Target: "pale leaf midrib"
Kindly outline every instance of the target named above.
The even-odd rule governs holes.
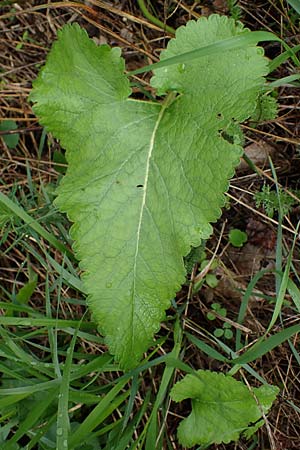
[[[136,286],[136,279],[137,263],[141,233],[143,218],[146,202],[148,183],[149,179],[150,165],[152,155],[155,143],[155,140],[160,123],[166,110],[170,103],[166,100],[162,105],[162,107],[160,111],[151,136],[148,153],[143,188],[143,194],[140,211],[138,225],[137,230],[136,249],[134,258],[133,277],[133,288],[131,310],[131,324],[135,323],[134,322],[135,298]],[[133,347],[133,338],[134,328],[135,327],[131,326],[131,347]],[[130,349],[134,351],[134,348]]]

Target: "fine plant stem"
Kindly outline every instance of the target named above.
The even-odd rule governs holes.
[[[172,35],[174,35],[176,31],[175,29],[165,24],[160,20],[151,14],[147,8],[145,4],[144,0],[137,0],[139,6],[144,16],[151,22],[155,25],[166,31]]]

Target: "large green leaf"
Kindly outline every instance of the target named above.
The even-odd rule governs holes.
[[[229,130],[237,130],[237,124],[252,114],[268,65],[261,50],[252,45],[191,61],[183,64],[157,69],[151,83],[160,92],[177,91],[162,103],[140,101],[130,98],[129,82],[124,72],[124,62],[120,55],[120,49],[96,45],[76,23],[63,28],[34,87],[31,98],[35,103],[34,109],[42,124],[58,138],[67,150],[68,170],[58,190],[56,204],[74,223],[71,232],[76,253],[84,273],[83,278],[90,308],[112,352],[126,369],[134,366],[151,343],[170,301],[185,279],[183,256],[188,254],[191,245],[196,247],[211,234],[210,222],[215,221],[220,215],[229,179],[242,151]],[[242,33],[250,33],[226,17],[212,16],[208,19],[193,21],[178,30],[176,39],[172,39],[163,55],[163,59]]]
[[[175,384],[171,392],[171,398],[177,402],[192,398],[192,413],[180,423],[178,430],[178,438],[183,446],[191,447],[197,444],[206,445],[225,443],[238,440],[239,436],[243,433],[247,438],[265,422],[259,419],[269,410],[279,391],[276,386],[265,385],[258,388],[252,388],[252,394],[245,385],[231,377],[208,371],[200,370],[194,375],[187,374],[183,380]]]

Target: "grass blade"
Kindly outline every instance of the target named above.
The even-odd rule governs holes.
[[[300,44],[299,44],[295,46],[278,55],[278,56],[271,61],[270,61],[269,65],[270,73],[277,69],[278,67],[284,63],[290,58],[292,57],[292,53],[296,58],[296,53],[300,51]]]
[[[98,404],[86,418],[77,429],[74,433],[69,441],[69,450],[71,450],[82,442],[86,440],[86,438],[106,417],[110,415],[111,408],[115,409],[114,399],[115,401],[119,393],[124,387],[128,380],[124,378],[116,384],[109,392]],[[119,400],[123,401],[129,394],[128,390]]]
[[[215,360],[223,362],[229,362],[228,358],[227,358],[210,346],[197,338],[189,333],[185,332],[186,335],[190,341],[191,342],[198,348],[206,354]]]
[[[300,332],[300,324],[287,328],[272,336],[263,341],[258,342],[258,343],[247,351],[241,356],[231,361],[235,364],[239,364],[240,365],[248,363],[257,359],[264,355],[290,338],[295,334]]]
[[[70,378],[72,363],[74,349],[77,338],[77,330],[75,330],[71,343],[67,351],[67,356],[64,368],[64,371],[60,388],[57,417],[57,428],[56,432],[57,436],[57,449],[68,449],[68,443],[70,427],[69,417],[68,410],[69,396],[70,382]]]
[[[45,397],[42,402],[37,402],[33,408],[26,417],[12,438],[3,446],[3,450],[10,450],[12,445],[17,443],[19,439],[21,439],[36,423],[51,404],[57,397],[57,390],[46,393]]]
[[[36,219],[32,218],[29,214],[26,213],[23,208],[22,208],[10,199],[7,196],[0,192],[0,204],[9,209],[12,213],[20,218],[31,228],[50,243],[53,247],[59,250],[60,252],[65,253],[72,259],[74,260],[74,256],[70,250],[61,242],[39,224]]]
[[[96,325],[91,322],[82,322],[78,320],[68,320],[48,318],[34,318],[12,317],[8,317],[0,316],[0,325],[11,326],[15,326],[34,327],[38,326],[42,327],[57,326],[57,328],[63,329],[67,327],[72,327],[73,329],[80,324],[83,329],[95,329]]]
[[[235,36],[231,38],[225,39],[206,46],[165,60],[128,72],[129,76],[143,73],[169,66],[170,65],[186,63],[195,59],[209,55],[221,53],[223,52],[242,48],[246,45],[255,45],[261,41],[274,41],[281,42],[284,46],[285,44],[282,40],[272,33],[263,31],[255,31]]]
[[[237,319],[237,323],[241,325],[243,323],[246,313],[249,300],[253,292],[253,290],[258,281],[267,273],[273,272],[267,269],[266,269],[259,271],[253,278],[248,285],[242,299],[238,317]],[[235,345],[236,351],[239,351],[242,347],[241,341],[241,337],[242,333],[240,329],[236,329],[236,341]]]
[[[300,14],[300,1],[298,0],[287,0],[287,2],[290,6],[294,8],[297,13]]]
[[[0,397],[6,395],[14,395],[33,394],[33,393],[51,389],[60,384],[61,383],[61,379],[56,379],[47,382],[43,382],[25,386],[12,388],[1,388],[0,391]]]
[[[288,291],[299,313],[300,313],[300,292],[293,280],[289,279],[288,281],[287,288]]]

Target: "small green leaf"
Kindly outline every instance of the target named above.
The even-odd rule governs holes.
[[[228,443],[237,439],[251,429],[250,424],[258,421],[262,415],[262,410],[266,415],[279,391],[277,387],[266,385],[253,389],[253,395],[243,383],[221,373],[199,370],[193,375],[189,374],[185,376],[183,380],[175,384],[171,391],[171,399],[177,402],[192,398],[192,413],[180,423],[178,430],[178,437],[181,444],[189,448],[195,445],[201,445],[206,446],[214,444]],[[260,405],[257,405],[254,394]]]
[[[214,311],[219,312],[220,308],[221,310],[221,305],[218,303],[213,303],[211,306],[213,310],[216,310]]]
[[[218,314],[223,317],[226,317],[227,313],[227,309],[225,308],[221,308],[218,310]]]
[[[227,309],[226,308],[222,308],[220,304],[218,303],[213,303],[211,306],[213,310],[215,310],[217,313],[223,317],[226,317],[227,313]]]
[[[212,288],[216,288],[218,284],[218,280],[216,276],[216,275],[208,273],[205,278],[206,283],[208,286]]]
[[[218,268],[219,264],[218,260],[216,259],[214,259],[210,266],[210,270],[214,270]]]
[[[206,316],[208,320],[212,321],[216,319],[216,315],[212,312],[208,312]]]
[[[201,262],[199,269],[200,272],[206,268],[209,263],[209,260],[207,259],[203,259]]]
[[[262,205],[267,215],[271,218],[274,216],[274,211],[278,212],[281,210],[283,216],[289,214],[292,209],[293,205],[294,205],[298,202],[287,193],[280,188],[276,191],[272,191],[269,185],[264,184],[260,192],[257,192],[254,197],[256,202],[256,206],[259,207]]]
[[[224,338],[229,340],[233,338],[233,333],[231,329],[227,328],[224,327]]]
[[[19,135],[20,134],[17,133],[13,134],[7,134],[1,135],[2,138],[8,148],[12,149],[16,147],[18,143],[19,139]],[[11,120],[7,120],[0,123],[0,131],[11,131],[15,130],[19,127],[18,126],[15,121]]]
[[[202,279],[198,281],[193,285],[193,294],[197,293],[198,292],[199,292],[202,287],[204,283],[204,279]]]
[[[56,163],[53,167],[56,171],[64,175],[66,172],[67,166],[67,162],[64,154],[60,152],[56,151],[54,151],[53,156],[53,162]]]
[[[238,229],[232,229],[229,233],[229,242],[235,247],[242,247],[245,242],[247,242],[248,237],[246,233]]]
[[[214,333],[213,333],[215,337],[219,338],[223,336],[224,332],[224,330],[220,328],[216,328],[218,329],[214,330]]]
[[[33,273],[30,279],[18,292],[16,296],[16,300],[20,303],[23,304],[27,304],[36,288],[38,280],[38,275],[35,273]]]

